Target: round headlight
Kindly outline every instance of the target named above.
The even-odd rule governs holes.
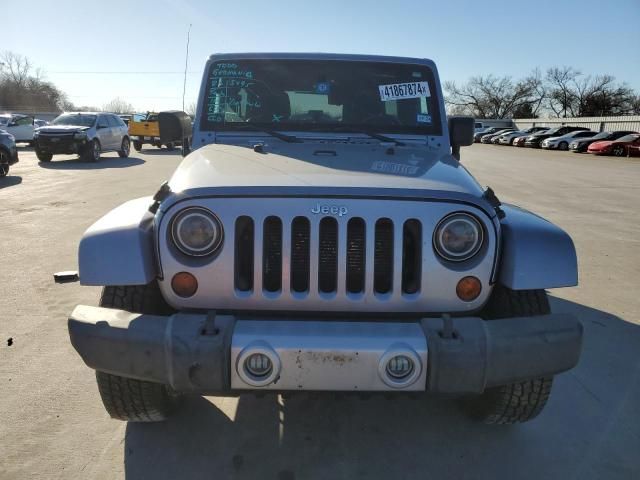
[[[171,231],[174,244],[183,253],[190,256],[206,256],[212,254],[219,248],[222,243],[223,237],[223,231],[221,223],[215,215],[207,209],[196,207],[191,207],[185,209],[176,215],[172,221]]]
[[[441,220],[434,233],[434,248],[439,255],[446,260],[453,261],[463,261],[472,257],[477,254],[481,247],[483,242],[483,230],[478,220],[470,214],[464,213],[456,213],[448,216]]]

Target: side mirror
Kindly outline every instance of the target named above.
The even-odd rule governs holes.
[[[175,110],[158,113],[158,118],[160,137],[163,144],[181,142],[182,148],[182,155],[185,156],[190,153],[190,141],[192,134],[192,123],[191,119],[185,112]]]
[[[454,116],[448,118],[448,125],[451,147],[453,156],[460,161],[460,147],[472,145],[474,141],[475,121],[473,117]]]

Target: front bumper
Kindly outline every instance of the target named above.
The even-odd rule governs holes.
[[[45,139],[39,137],[35,142],[35,148],[41,152],[55,154],[82,154],[87,149],[90,144],[88,140],[76,140],[72,138],[66,138],[62,137],[57,139],[54,137],[53,139],[49,138]]]
[[[177,392],[224,395],[249,390],[289,391],[294,390],[375,391],[427,391],[439,393],[480,393],[486,388],[559,373],[575,366],[579,358],[582,340],[582,325],[574,316],[563,314],[485,321],[477,317],[427,318],[416,321],[368,321],[255,318],[179,312],[171,316],[140,315],[118,310],[78,305],[70,316],[68,324],[72,344],[89,367],[112,374],[169,385]],[[251,352],[266,353],[276,361],[272,383],[261,385],[247,377],[243,362]],[[415,361],[410,382],[396,381],[384,373],[387,360],[398,353]]]

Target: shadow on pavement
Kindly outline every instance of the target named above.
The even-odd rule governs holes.
[[[50,169],[58,169],[63,170],[67,169],[88,170],[115,168],[125,168],[144,164],[146,160],[136,157],[121,158],[119,157],[101,157],[99,162],[86,162],[76,158],[60,160],[56,160],[55,158],[49,162],[38,162],[38,165],[43,168]]]
[[[290,398],[241,396],[233,416],[233,399],[225,400],[225,411],[231,411],[232,420],[205,398],[189,398],[177,415],[164,424],[127,424],[124,446],[124,463],[127,478],[182,479],[210,478],[221,479],[234,478],[288,480],[298,479],[493,478],[539,479],[544,478],[640,478],[640,460],[636,454],[640,445],[640,418],[637,414],[637,399],[640,395],[640,328],[613,315],[564,300],[552,298],[553,311],[574,313],[582,319],[585,329],[583,357],[577,369],[556,377],[550,401],[542,415],[530,423],[511,426],[486,426],[469,421],[458,409],[456,401],[423,396],[418,398],[373,396],[367,400],[350,396],[299,394]]]
[[[176,148],[172,150],[168,150],[164,148],[160,149],[154,148],[156,149],[144,149],[141,151],[137,153],[140,153],[146,155],[156,156],[175,155],[179,155],[182,153],[181,152],[180,148]]]
[[[0,189],[17,185],[22,183],[22,177],[20,176],[14,176],[9,174],[8,176],[4,177],[0,177]]]

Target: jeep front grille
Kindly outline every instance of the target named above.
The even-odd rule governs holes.
[[[369,282],[376,294],[385,295],[398,288],[405,294],[419,293],[421,286],[422,240],[422,225],[418,219],[409,219],[397,225],[389,218],[381,218],[370,224],[361,217],[350,218],[345,224],[328,215],[315,224],[315,232],[312,227],[313,223],[306,217],[298,216],[287,222],[276,216],[265,217],[261,231],[256,235],[253,218],[242,216],[235,221],[235,262],[234,273],[236,290],[242,292],[254,291],[254,270],[256,262],[260,262],[262,273],[262,291],[273,294],[281,290],[284,282],[289,282],[291,291],[299,294],[308,292],[314,287],[323,294],[332,294],[342,289],[351,294],[363,294]],[[394,264],[403,270],[398,285],[394,285]],[[394,247],[394,238],[400,240],[398,248]],[[283,278],[283,271],[290,273],[288,278]],[[283,262],[289,262],[288,268],[283,268]],[[344,276],[344,284],[339,281]],[[312,244],[316,251],[312,252]]]

